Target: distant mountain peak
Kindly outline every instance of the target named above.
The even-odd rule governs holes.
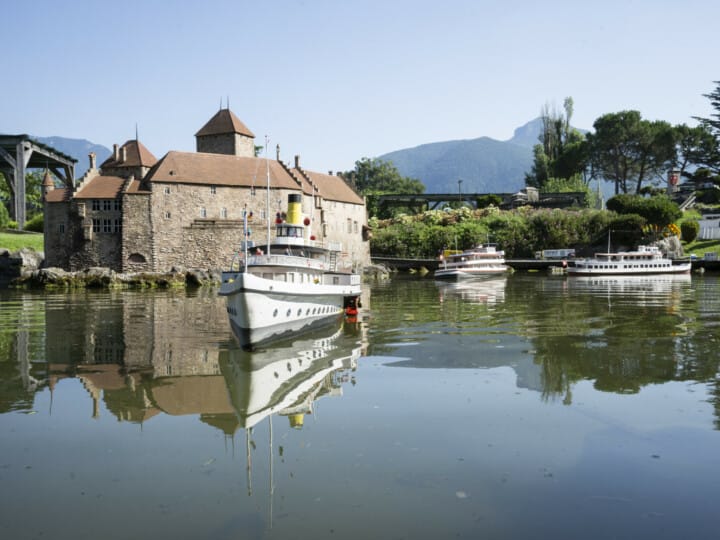
[[[513,137],[505,142],[516,144],[525,147],[532,148],[539,143],[539,136],[542,131],[542,117],[538,117],[515,129]]]
[[[524,187],[525,173],[530,170],[532,163],[532,147],[537,143],[542,124],[539,118],[516,129],[513,138],[507,141],[501,141],[485,136],[472,139],[456,140],[428,143],[412,148],[395,151],[378,157],[383,160],[392,162],[402,175],[422,181],[428,193],[449,193],[458,191],[458,180],[462,180],[462,190],[467,193],[504,193],[516,191]]]
[[[69,138],[58,136],[43,137],[39,136],[31,135],[31,138],[43,144],[61,152],[77,160],[75,168],[75,178],[81,178],[89,167],[89,161],[88,156],[90,152],[96,153],[96,162],[101,163],[111,155],[111,150],[103,146],[84,139]]]

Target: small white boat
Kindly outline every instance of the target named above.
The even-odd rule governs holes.
[[[456,281],[471,278],[477,278],[505,273],[509,269],[505,262],[504,251],[497,250],[495,244],[481,244],[471,249],[460,252],[452,252],[446,251],[441,254],[438,269],[433,273],[436,280]]]
[[[242,251],[235,256],[229,270],[223,272],[219,294],[227,298],[227,310],[232,329],[241,346],[247,349],[336,321],[344,315],[356,315],[361,291],[361,275],[339,268],[341,245],[337,243],[322,243],[308,237],[301,215],[301,194],[289,194],[287,220],[277,220],[274,242],[268,237],[267,245],[255,246],[245,241]],[[309,224],[307,217],[304,223]]]
[[[596,253],[593,258],[578,259],[567,269],[568,275],[575,276],[634,275],[682,274],[691,272],[691,262],[686,260],[674,260],[664,257],[658,246],[649,246],[641,245],[634,251]]]

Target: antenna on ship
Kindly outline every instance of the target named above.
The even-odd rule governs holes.
[[[266,251],[267,255],[270,255],[271,234],[270,219],[270,182],[269,159],[267,155],[267,151],[269,143],[269,139],[267,135],[265,137],[265,148],[266,170],[266,180],[267,184],[266,195],[266,207],[267,229],[267,240]]]

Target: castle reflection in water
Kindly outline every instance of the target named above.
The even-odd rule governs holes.
[[[97,417],[105,409],[121,421],[144,423],[160,413],[171,415],[198,415],[201,421],[231,435],[241,428],[249,428],[271,414],[286,416],[293,427],[301,427],[304,414],[310,413],[314,402],[323,396],[342,394],[342,384],[350,380],[361,351],[359,322],[338,320],[337,324],[290,342],[252,353],[242,351],[233,338],[227,319],[224,301],[210,290],[202,290],[190,296],[183,291],[162,293],[121,292],[97,293],[86,291],[54,296],[25,295],[8,315],[17,318],[18,331],[9,347],[17,362],[6,362],[4,370],[13,369],[14,373],[3,373],[5,399],[0,411],[30,409],[35,393],[47,388],[53,393],[64,379],[77,378],[88,394],[88,414]]]

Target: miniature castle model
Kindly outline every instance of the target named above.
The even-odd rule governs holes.
[[[311,219],[310,232],[318,241],[341,242],[347,264],[357,268],[370,263],[367,235],[367,215],[364,201],[340,176],[303,170],[298,155],[292,168],[282,161],[256,157],[254,135],[228,108],[219,110],[195,135],[197,152],[169,152],[159,160],[138,140],[131,140],[120,146],[114,145],[113,154],[97,168],[94,154],[90,154],[90,168],[73,189],[44,185],[45,217],[45,266],[76,270],[92,267],[105,267],[122,272],[162,272],[177,268],[221,269],[227,265],[243,239],[243,211],[250,216],[250,240],[264,243],[268,219],[274,221],[289,193],[302,195],[302,212]],[[269,177],[271,205],[268,211],[266,190]]]

